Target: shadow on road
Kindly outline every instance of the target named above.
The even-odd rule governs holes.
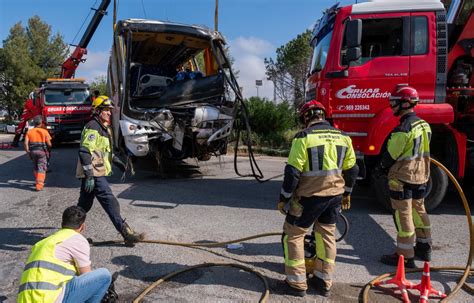
[[[220,285],[257,292],[260,292],[263,286],[262,282],[254,275],[236,268],[217,266],[216,267],[198,268],[169,279],[163,287],[168,288],[179,288],[184,287],[190,284],[209,285]],[[143,257],[131,255],[126,255],[113,258],[111,263],[126,267],[118,272],[122,276],[132,279],[148,282],[153,282],[172,272],[182,270],[190,267],[190,266],[172,263],[150,263],[143,261]]]
[[[29,249],[29,247],[21,247],[24,246],[32,246],[37,242],[43,239],[45,235],[43,232],[38,232],[35,230],[52,230],[57,228],[49,227],[28,227],[24,228],[0,228],[0,236],[1,240],[0,245],[0,250],[19,251],[23,251]]]
[[[78,144],[69,143],[56,146],[53,148],[50,163],[51,172],[47,173],[45,187],[73,188],[75,187],[79,188],[80,184],[75,177],[75,173],[77,162],[77,156]],[[0,188],[15,188],[30,191],[34,191],[34,185],[33,164],[26,154],[22,155],[5,162],[0,165]],[[14,156],[13,150],[17,155],[21,148],[17,148],[9,151],[2,152],[2,156],[7,158]]]

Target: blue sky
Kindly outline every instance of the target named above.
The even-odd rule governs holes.
[[[337,1],[329,0],[219,0],[219,29],[226,37],[232,55],[235,59],[235,65],[239,72],[239,83],[244,88],[244,96],[256,95],[255,80],[265,78],[263,58],[274,56],[276,48],[284,44],[312,26],[321,15],[322,10],[332,5]],[[36,14],[45,22],[52,26],[52,33],[59,32],[67,43],[78,43],[92,14],[86,19],[92,7],[96,8],[102,0],[0,0],[0,42],[7,38],[11,26],[20,21],[26,27],[28,18]],[[164,20],[214,27],[214,10],[215,0],[118,0],[118,19],[141,18]],[[89,45],[87,61],[79,66],[76,73],[76,77],[84,77],[91,81],[99,75],[105,75],[109,51],[112,42],[112,22],[113,0],[108,9],[109,14],[104,17]],[[270,81],[265,81],[259,92],[260,96],[272,97],[273,86]],[[341,5],[351,4],[356,1],[342,0]],[[87,21],[83,28],[79,31],[84,21]]]

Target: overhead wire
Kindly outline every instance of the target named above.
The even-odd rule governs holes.
[[[97,3],[98,0],[95,0],[94,5],[93,3],[91,10],[90,8],[89,13],[85,18],[82,24],[76,34],[72,40],[71,45],[74,45],[74,42],[79,34],[82,30],[87,21],[92,13],[93,9]]]
[[[142,9],[144,14],[145,19],[147,19],[147,16],[146,11],[144,5],[144,0],[141,0]]]

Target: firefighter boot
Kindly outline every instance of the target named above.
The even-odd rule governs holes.
[[[312,281],[312,283],[315,288],[318,295],[320,295],[324,297],[329,297],[330,295],[330,288],[324,280],[316,276],[311,279]]]
[[[432,251],[431,246],[429,243],[425,243],[417,242],[414,249],[415,253],[415,256],[422,260],[423,261],[427,261],[427,262],[431,261],[431,253]]]
[[[285,279],[281,284],[277,286],[281,288],[281,289],[285,295],[293,296],[298,297],[302,297],[306,296],[306,290],[301,290],[294,288],[290,285],[288,283]]]
[[[131,229],[131,227],[126,223],[125,222],[121,233],[124,239],[125,245],[128,247],[134,247],[135,243],[139,242],[145,238],[145,237],[144,233],[137,233]]]
[[[388,265],[394,266],[398,266],[399,255],[396,253],[394,253],[390,255],[383,255],[381,258],[381,263]],[[414,263],[414,258],[409,258],[405,257],[404,260],[404,264],[406,268],[416,268],[415,261]]]

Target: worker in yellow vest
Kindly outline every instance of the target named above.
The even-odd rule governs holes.
[[[282,242],[283,246],[286,278],[282,286],[286,294],[299,297],[304,297],[308,288],[305,262],[304,239],[312,225],[316,242],[316,261],[313,282],[317,294],[328,298],[331,289],[336,257],[336,241],[335,234],[337,218],[341,209],[349,209],[350,205],[352,189],[358,175],[358,168],[355,154],[350,137],[325,120],[326,112],[325,106],[316,100],[312,100],[302,106],[299,110],[299,117],[304,129],[297,134],[293,140],[287,164],[284,171],[284,178],[277,207],[280,212],[286,216],[283,228]]]
[[[77,302],[100,303],[111,282],[111,274],[107,269],[102,268],[91,271],[90,250],[89,242],[81,234],[85,227],[86,212],[80,206],[71,206],[64,211],[62,218],[62,229],[35,244],[24,268],[21,278],[17,303],[44,303]]]

